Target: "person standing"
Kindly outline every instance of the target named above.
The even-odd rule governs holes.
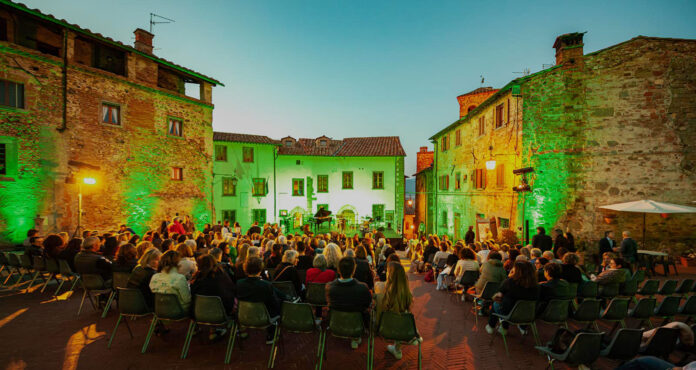
[[[474,243],[475,241],[475,233],[473,230],[473,226],[469,226],[468,230],[465,235],[465,243],[467,246]]]
[[[532,239],[532,244],[533,248],[537,248],[543,251],[551,250],[553,246],[553,241],[551,237],[547,235],[544,227],[539,226],[537,229],[537,233]]]
[[[571,232],[569,226],[566,230],[565,235],[564,235],[567,240],[567,250],[570,252],[574,252],[576,251],[574,235]]]
[[[565,248],[563,249],[568,250],[568,241],[564,235],[563,231],[561,229],[557,229],[555,230],[556,238],[555,236],[553,251],[555,255],[560,248]]]
[[[616,244],[614,240],[613,241],[614,236],[614,232],[612,231],[605,231],[605,237],[600,240],[599,243],[599,255],[602,256],[607,252],[613,252]]]
[[[636,263],[636,261],[638,246],[635,240],[630,237],[630,231],[623,231],[622,235],[623,239],[620,246],[614,248],[614,252],[619,252],[622,259],[626,262],[632,265]]]

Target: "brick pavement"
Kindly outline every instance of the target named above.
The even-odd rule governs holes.
[[[164,337],[153,337],[148,353],[141,355],[140,350],[150,320],[130,321],[135,337],[132,341],[122,324],[110,350],[105,346],[117,317],[114,309],[104,320],[87,305],[80,317],[76,316],[80,293],[67,300],[67,294],[62,295],[58,302],[47,293],[34,292],[27,295],[8,292],[0,292],[0,363],[7,369],[129,369],[162,368],[174,369],[223,368],[224,342],[208,343],[200,336],[192,341],[189,357],[185,360],[179,359],[187,324],[182,323],[170,325],[172,331]],[[422,275],[408,274],[415,299],[413,309],[423,341],[423,369],[544,369],[545,359],[533,350],[533,337],[521,337],[515,328],[510,329],[509,344],[511,356],[507,357],[500,337],[491,338],[484,330],[485,320],[480,320],[476,327],[470,310],[471,303],[456,302],[447,293],[435,291],[435,284],[424,283]],[[317,339],[314,335],[287,334],[284,338],[276,365],[278,369],[313,369]],[[243,347],[236,346],[228,369],[264,369],[268,357],[270,346],[265,345],[263,333],[250,331],[250,338],[241,342]],[[365,367],[366,355],[366,340],[356,352],[351,350],[347,341],[328,337],[327,342],[327,354],[324,369],[356,369]],[[404,346],[402,360],[396,361],[386,351],[386,343],[377,338],[375,350],[375,369],[417,369],[417,346]],[[542,341],[548,341],[555,330],[551,325],[538,324]],[[592,368],[609,370],[617,364],[601,358]],[[605,331],[610,326],[599,324]]]

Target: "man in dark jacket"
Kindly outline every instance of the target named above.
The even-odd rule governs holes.
[[[250,236],[254,234],[261,234],[262,232],[261,228],[259,226],[258,222],[254,222],[252,226],[249,229],[247,233],[248,236]]]
[[[532,244],[533,248],[537,248],[543,251],[551,250],[553,246],[553,241],[551,237],[545,233],[545,228],[540,226],[541,227],[537,227],[537,233],[532,239]]]
[[[44,239],[39,236],[33,236],[29,238],[29,245],[24,248],[25,249],[24,254],[29,256],[30,260],[33,265],[33,256],[44,256],[45,252],[43,247],[43,243]]]
[[[327,288],[327,302],[330,310],[334,310],[348,312],[359,312],[363,313],[364,322],[369,324],[369,313],[367,312],[372,302],[372,295],[366,284],[353,279],[356,267],[355,260],[351,257],[343,257],[339,262],[338,267],[340,278],[330,284]],[[362,340],[353,340],[351,344],[352,349],[356,349]]]
[[[465,243],[467,246],[474,243],[475,241],[475,233],[473,230],[473,226],[469,226],[469,228],[465,235]]]
[[[569,283],[562,279],[562,265],[555,263],[547,263],[544,267],[544,274],[546,281],[539,283],[540,289],[539,301],[547,303],[553,299],[570,299],[571,297],[569,290]],[[541,314],[546,305],[542,305],[538,311]]]
[[[622,235],[623,237],[620,247],[614,249],[614,251],[619,252],[624,261],[630,264],[635,264],[637,255],[638,246],[634,239],[630,237],[630,231],[623,231]]]
[[[554,245],[553,250],[555,255],[556,254],[560,248],[564,248],[567,252],[569,249],[569,245],[568,241],[565,237],[563,231],[560,229],[556,229],[555,232],[556,236],[554,241]]]
[[[82,248],[83,250],[76,255],[74,260],[75,264],[76,272],[80,274],[96,274],[102,277],[107,287],[111,284],[106,281],[110,281],[112,272],[111,266],[111,262],[103,256],[96,252],[99,247],[99,237],[89,236],[83,242]]]
[[[600,240],[599,243],[599,255],[600,257],[604,255],[604,253],[609,252],[613,252],[616,245],[616,242],[613,240],[614,236],[614,232],[612,231],[605,231],[604,235],[606,236]]]

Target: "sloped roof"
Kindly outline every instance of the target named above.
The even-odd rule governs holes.
[[[390,136],[388,137],[362,137],[346,138],[343,140],[343,144],[339,149],[335,156],[406,156],[406,155],[402,147],[398,136]]]
[[[139,51],[132,46],[127,45],[98,33],[71,23],[63,19],[59,19],[52,15],[44,13],[37,9],[33,9],[21,3],[16,3],[9,0],[0,0],[0,4],[8,6],[22,12],[27,13],[47,21],[69,29],[75,32],[89,36],[116,47],[120,49],[124,49],[129,52],[137,54],[161,64],[167,66],[185,74],[192,76],[210,83],[214,85],[224,86],[224,84],[217,80],[185,67],[179,65],[165,59]]]
[[[489,87],[481,87],[471,91],[470,92],[459,95],[459,96],[472,95],[487,92],[493,92],[498,90],[492,87],[488,86]]]
[[[213,140],[216,141],[239,142],[244,143],[271,144],[274,145],[280,145],[280,142],[272,139],[266,136],[260,135],[242,134],[236,133],[214,132],[213,135]]]

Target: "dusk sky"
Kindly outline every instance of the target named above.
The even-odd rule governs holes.
[[[332,0],[298,1],[287,0],[267,1],[94,0],[84,1],[50,0],[25,0],[24,4],[128,44],[133,42],[133,30],[138,27],[148,29],[150,12],[174,19],[176,23],[155,25],[154,54],[222,81],[227,86],[214,88],[214,130],[260,134],[278,139],[287,135],[295,137],[317,137],[323,134],[333,138],[398,135],[407,153],[406,175],[415,173],[415,154],[422,145],[432,146],[429,137],[458,118],[457,96],[481,86],[481,76],[485,77],[485,86],[501,87],[528,67],[533,73],[554,62],[553,42],[556,36],[568,32],[585,31],[585,53],[595,51],[639,35],[696,39],[696,1],[608,1],[544,2],[507,1],[485,2],[463,1],[336,1]]]

